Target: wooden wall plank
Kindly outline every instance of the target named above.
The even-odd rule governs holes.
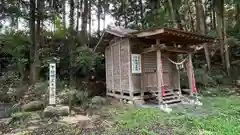
[[[113,52],[114,54],[113,49],[113,45],[112,44],[110,45],[111,51],[111,66],[112,70],[111,68],[112,76],[112,82],[111,80],[112,88],[113,93],[115,91],[114,86],[114,61]]]
[[[116,42],[114,46],[113,47],[113,59],[114,73],[113,71],[114,75],[114,87],[115,91],[121,91],[120,88],[120,68],[119,53],[119,47],[121,42]]]
[[[145,73],[144,66],[144,54],[142,54],[141,57],[141,68],[142,72],[141,77],[141,91],[140,89],[141,93],[141,98],[143,101],[145,89],[144,84],[145,80],[144,77]]]
[[[145,72],[156,72],[157,68],[156,62],[157,64],[157,59],[156,52],[152,52],[150,53],[144,54],[145,58],[144,56],[144,63],[143,61],[144,65],[144,68]],[[168,60],[164,57],[162,57],[162,60],[163,64],[162,62],[163,66],[162,64],[163,68],[163,72],[168,72],[169,68]]]
[[[119,74],[120,80],[119,78],[120,83],[119,81],[120,86],[118,87],[120,87],[121,95],[123,96],[122,82],[122,69],[120,68],[122,68],[121,64],[122,66],[121,62],[122,64],[121,59],[121,49],[122,43],[120,43],[118,48],[119,58],[118,56],[119,64]]]
[[[110,89],[109,84],[109,51],[110,53],[109,48],[108,46],[105,50],[105,67],[106,73],[105,71],[106,79],[106,87],[107,91]]]
[[[132,65],[131,58],[132,50],[129,39],[127,43],[128,45],[129,58],[128,56],[129,64],[129,72],[128,70],[129,78],[129,89],[131,98],[133,98],[133,89],[132,74]]]
[[[122,42],[121,49],[121,74],[122,72],[121,77],[121,86],[122,90],[127,91],[129,91],[129,82],[130,84],[129,80],[130,72],[129,74],[130,68],[129,70],[130,66],[129,68],[130,64],[129,66],[130,59],[129,61],[130,54],[131,53],[127,51],[129,50],[128,47],[128,42],[127,44],[128,40],[127,42],[128,39],[124,39]]]

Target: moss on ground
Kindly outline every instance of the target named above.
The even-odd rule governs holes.
[[[114,128],[110,129],[116,133],[121,134],[150,134],[148,135],[157,134],[173,134],[180,135],[178,134],[187,135],[200,135],[204,134],[221,135],[235,135],[240,134],[240,97],[236,96],[232,96],[228,97],[207,97],[202,99],[204,105],[200,107],[194,106],[181,106],[173,107],[174,111],[170,114],[163,113],[159,109],[151,108],[153,109],[146,108],[142,108],[128,107],[115,109],[112,114],[117,124]]]

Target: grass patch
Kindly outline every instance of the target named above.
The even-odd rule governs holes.
[[[156,108],[138,108],[131,106],[127,106],[113,109],[111,115],[112,113],[116,124],[112,130],[112,132],[119,134],[139,134],[148,135],[167,134],[197,135],[201,134],[224,135],[236,135],[240,133],[240,97],[236,96],[229,97],[207,97],[202,99],[204,105],[200,107],[194,106],[188,106],[188,108],[180,107],[175,108],[173,113],[167,114],[163,112]]]

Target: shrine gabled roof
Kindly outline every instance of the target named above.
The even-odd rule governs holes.
[[[210,36],[197,33],[187,32],[182,30],[169,28],[155,28],[151,29],[135,32],[130,33],[133,37],[138,38],[155,39],[160,39],[161,42],[170,42],[179,44],[183,44],[196,45],[209,42],[213,42],[217,39],[215,38]]]
[[[209,36],[197,33],[187,32],[182,30],[170,28],[155,28],[139,31],[131,29],[127,29],[119,27],[115,27],[117,28],[108,29],[104,32],[107,32],[108,34],[123,38],[123,37],[136,38],[142,38],[151,40],[156,39],[160,39],[161,42],[173,43],[182,44],[196,45],[209,42],[213,42],[217,39],[216,38]]]
[[[110,34],[114,35],[118,37],[127,37],[127,35],[133,32],[139,32],[137,30],[129,29],[120,27],[116,27],[114,28],[105,30],[105,32],[106,32]]]
[[[159,39],[161,43],[166,44],[177,44],[190,46],[195,45],[199,45],[205,43],[213,43],[217,41],[218,40],[214,37],[197,33],[187,32],[182,30],[170,28],[154,28],[140,31],[132,29],[130,29],[119,27],[113,27],[115,28],[106,29],[98,43],[94,49],[95,51],[101,43],[101,47],[99,48],[105,47],[108,43],[109,45],[109,41],[115,37],[124,38],[126,38],[139,39],[148,43],[152,44],[156,43],[156,39]]]

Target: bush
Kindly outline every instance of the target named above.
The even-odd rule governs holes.
[[[217,84],[216,80],[212,77],[202,68],[198,68],[194,70],[195,80],[195,84],[196,82],[197,87],[205,87],[216,86]],[[181,78],[180,76],[181,81],[181,85],[187,87],[189,84],[187,74],[186,72],[181,72]]]
[[[16,112],[18,113],[14,113],[11,115],[11,119],[9,123],[10,124],[23,124],[27,122],[25,121],[28,121],[31,117],[31,113],[27,112]]]
[[[217,84],[215,80],[203,69],[197,68],[199,69],[195,69],[195,78],[196,84],[203,86],[216,86]]]
[[[59,102],[63,104],[69,104],[70,101],[72,105],[76,105],[76,104],[80,105],[85,103],[89,101],[89,94],[88,92],[83,90],[70,89],[66,89],[58,95],[58,99],[60,100]]]

